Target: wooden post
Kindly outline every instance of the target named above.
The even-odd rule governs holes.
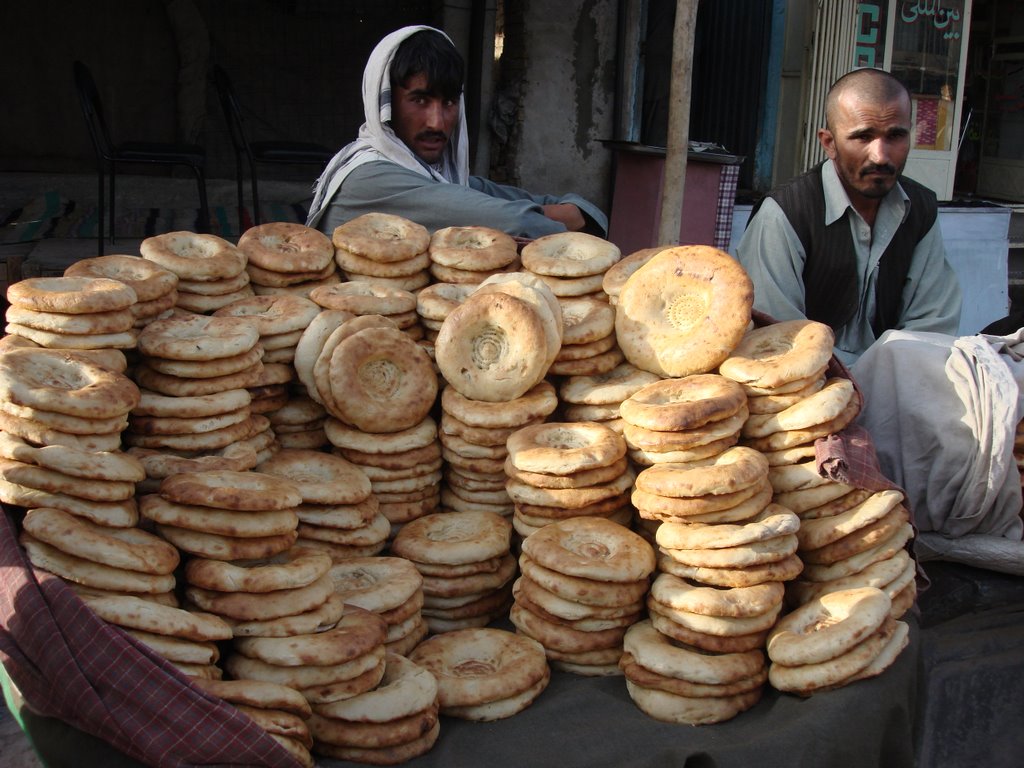
[[[699,0],[676,0],[676,8],[673,37],[667,143],[658,232],[657,245],[674,245],[679,243],[687,159],[691,97],[692,55],[695,36],[696,19]]]

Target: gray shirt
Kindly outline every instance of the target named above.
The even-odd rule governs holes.
[[[337,226],[365,213],[375,212],[395,214],[419,223],[432,232],[448,226],[486,226],[529,239],[566,230],[563,224],[543,216],[542,206],[547,204],[574,203],[599,230],[592,233],[603,236],[607,230],[607,217],[595,205],[577,195],[536,195],[515,187],[495,183],[472,175],[467,185],[440,182],[388,161],[371,161],[353,169],[330,201],[317,227],[329,237]]]
[[[875,289],[879,260],[909,212],[910,201],[898,183],[883,199],[873,227],[869,226],[851,204],[831,160],[822,166],[826,226],[845,216],[849,223],[856,255],[859,299],[857,312],[845,326],[836,330],[835,353],[845,364],[852,364],[876,339],[870,323],[875,311]],[[805,317],[805,296],[802,276],[806,255],[798,236],[779,205],[768,197],[749,224],[737,248],[737,257],[750,276],[755,288],[754,307],[780,321]],[[961,296],[958,280],[946,257],[939,225],[937,221],[915,248],[902,298],[897,329],[936,332],[955,335],[959,328]]]

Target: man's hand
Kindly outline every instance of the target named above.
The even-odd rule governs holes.
[[[586,223],[583,215],[580,210],[576,205],[569,203],[563,203],[561,204],[551,204],[542,206],[543,210],[545,216],[553,220],[560,222],[565,225],[568,230],[573,231],[580,231],[585,227]]]

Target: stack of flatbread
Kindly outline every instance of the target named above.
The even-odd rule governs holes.
[[[23,347],[0,354],[0,470],[0,500],[23,507],[54,507],[100,524],[121,528],[133,526],[138,520],[134,493],[142,468],[137,459],[120,452],[121,436],[131,408],[139,401],[140,391],[126,375],[98,366],[76,352]]]
[[[514,504],[513,524],[517,533],[524,538],[548,524],[573,517],[601,517],[629,527],[633,514],[630,497],[636,475],[626,457],[626,445],[621,435],[605,425],[594,422],[546,422],[521,428],[510,435],[507,441],[508,455],[504,465],[507,478],[506,489]]]
[[[126,452],[139,460],[144,468],[146,477],[137,487],[137,493],[155,493],[163,479],[173,474],[196,471],[228,470],[240,472],[251,469],[277,449],[268,421],[262,415],[252,415],[250,419],[256,434],[218,449],[191,450],[162,447],[129,447]],[[209,420],[210,425],[234,418],[249,407],[251,394],[245,389],[233,389],[208,395],[187,397],[168,396],[144,390],[130,417],[137,420],[142,430],[148,424],[186,425]]]
[[[303,500],[299,488],[290,480],[258,472],[220,470],[183,473],[169,476],[161,482],[159,493],[142,495],[139,500],[141,515],[154,523],[157,533],[184,552],[199,557],[229,561],[273,556],[288,549],[296,541],[298,520],[295,510]]]
[[[122,430],[127,426],[128,413],[140,400],[139,388],[124,374],[98,364],[83,353],[33,347],[21,347],[4,352],[0,359],[0,429],[38,446],[54,445],[78,448],[87,451],[114,451],[120,447]]]
[[[615,310],[607,301],[588,297],[558,299],[561,306],[564,330],[560,350],[549,370],[549,375],[568,376],[595,376],[609,373],[623,363],[624,357],[618,346],[615,331]]]
[[[282,405],[264,412],[281,448],[310,449],[319,449],[329,444],[324,427],[327,416],[326,409],[319,403],[310,398],[301,384],[285,388]]]
[[[760,649],[712,654],[686,643],[678,642],[656,630],[649,619],[630,626],[624,639],[624,651],[620,663],[625,676],[628,693],[639,708],[653,718],[667,722],[693,725],[717,723],[727,720],[755,705],[761,698],[767,677],[767,668],[764,651]]]
[[[235,637],[232,645],[235,653],[225,660],[226,669],[235,677],[279,682],[297,688],[313,704],[323,704],[344,699],[371,689],[380,681],[383,671],[384,622],[378,615],[352,605],[345,605],[341,616],[332,627],[308,632]]]
[[[416,307],[420,322],[424,329],[424,343],[431,351],[444,320],[457,307],[474,291],[478,283],[447,283],[441,282],[428,285],[416,293]]]
[[[104,595],[131,595],[169,604],[174,604],[175,571],[180,559],[178,551],[162,539],[137,527],[116,527],[92,522],[86,518],[54,508],[39,507],[29,510],[24,519],[20,539],[33,565],[54,574],[83,591]]]
[[[272,457],[256,466],[256,471],[288,480],[297,487],[301,495],[301,503],[294,510],[298,518],[298,545],[324,550],[335,560],[378,554],[385,546],[391,524],[380,512],[372,491],[370,481],[361,469],[340,456],[315,450],[283,448]]]
[[[742,442],[764,452],[771,452],[811,445],[819,438],[838,433],[855,419],[860,409],[861,399],[850,379],[839,377],[828,378],[818,391],[804,397],[794,404],[777,413],[751,414],[742,430]]]
[[[253,294],[246,268],[247,259],[244,253],[228,241],[216,236],[185,231],[176,231],[146,238],[140,245],[140,252],[143,258],[153,262],[178,276],[176,307],[200,314],[207,314],[235,301]]]
[[[774,625],[783,607],[784,587],[780,581],[765,581],[747,586],[728,587],[708,586],[662,571],[653,582],[647,605],[653,629],[673,640],[697,648],[711,656],[722,653],[741,653],[764,648],[768,633]]]
[[[321,310],[310,322],[303,331],[296,345],[292,367],[297,380],[296,387],[300,385],[305,391],[306,395],[317,403],[323,405],[323,397],[320,393],[314,375],[314,369],[329,338],[343,323],[355,317],[352,313],[340,310]],[[329,366],[329,354],[320,367]],[[325,388],[328,382],[325,377],[323,381]]]
[[[310,752],[312,739],[306,722],[312,713],[309,703],[299,692],[285,685],[253,680],[203,680],[194,683],[202,690],[231,704],[254,720],[276,741],[288,750],[303,768],[312,768],[315,764]]]
[[[511,401],[521,397],[545,378],[561,347],[562,339],[561,307],[551,291],[535,276],[520,272],[494,275],[480,284],[474,292],[451,311],[443,321],[434,345],[434,357],[439,371],[449,386],[468,399],[490,402]]]
[[[277,363],[290,364],[294,361],[295,348],[304,330],[320,311],[320,306],[310,299],[293,295],[292,294],[253,296],[235,301],[213,312],[214,316],[249,318],[259,333],[259,342],[263,351],[262,360],[266,363]]]
[[[748,397],[749,418],[743,429],[743,442],[769,455],[771,464],[792,463],[799,458],[813,458],[813,444],[816,439],[838,432],[854,420],[860,409],[861,399],[850,380],[838,377],[828,378],[826,371],[832,355],[833,333],[827,325],[809,320],[792,320],[759,327],[748,331],[726,360],[719,367],[720,374],[740,384]],[[804,449],[792,451],[784,457],[770,455],[792,449]]]
[[[124,442],[132,446],[188,456],[214,452],[255,437],[269,428],[269,421],[251,411],[252,396],[246,389],[258,381],[264,370],[256,327],[249,319],[184,313],[147,324],[140,334],[140,358],[133,375],[144,391],[144,397],[132,414]]]
[[[45,348],[80,350],[111,349],[132,349],[136,346],[137,334],[132,307],[137,304],[137,295],[131,287],[120,281],[102,277],[40,277],[25,279],[10,285],[7,290],[6,333],[23,337]]]
[[[380,433],[366,432],[329,417],[325,425],[325,431],[335,453],[360,468],[369,479],[372,492],[378,510],[390,523],[390,540],[405,523],[437,510],[440,503],[441,463],[441,446],[437,439],[437,424],[431,416],[426,417],[408,428],[396,432]]]
[[[234,637],[284,637],[316,632],[334,627],[343,615],[345,603],[333,592],[333,585],[327,577],[332,563],[328,554],[317,550],[294,546],[271,557],[230,561],[193,556],[187,560],[184,570],[189,605],[195,610],[200,603],[210,607],[201,609],[216,613],[231,626]]]
[[[771,487],[767,479],[767,463],[757,451],[743,447],[733,447],[714,459],[687,465],[659,464],[643,470],[637,476],[633,500],[643,518],[659,522],[653,533],[659,549],[659,570],[703,584],[721,587],[747,586],[795,578],[803,565],[796,554],[799,519],[788,509],[771,503]]]
[[[442,390],[440,433],[442,437],[442,456],[445,462],[443,497],[446,507],[455,510],[489,510],[508,517],[514,513],[514,506],[506,490],[505,461],[508,455],[507,440],[518,429],[543,422],[558,406],[555,388],[546,380],[540,382],[522,396],[506,402],[488,402],[467,398],[450,386]]]
[[[917,595],[916,564],[905,548],[913,534],[908,512],[902,503],[904,494],[897,490],[870,492],[857,489],[841,498],[810,509],[796,511],[801,520],[798,553],[805,565],[799,578],[788,585],[787,590],[793,604],[802,604],[823,594],[843,589],[869,586],[882,590],[890,599],[893,618],[899,619],[913,604]]]
[[[428,250],[430,258],[430,272],[434,280],[441,283],[465,285],[477,285],[494,274],[516,271],[519,267],[518,247],[515,240],[504,232],[492,228],[479,226],[452,226],[436,230],[431,237]]]
[[[629,275],[621,289],[616,306],[616,330],[618,343],[627,360],[636,366],[666,378],[713,372],[730,354],[742,338],[751,320],[753,300],[753,284],[743,268],[727,253],[708,246],[682,246],[662,250]]]
[[[344,605],[342,614],[333,626],[300,633],[290,632],[241,637],[236,635],[232,644],[232,652],[224,660],[225,672],[237,679],[251,679],[277,683],[297,689],[313,707],[326,706],[349,699],[371,690],[381,682],[384,672],[384,621],[376,614],[351,605]]]
[[[431,280],[429,269],[431,262],[429,251],[430,235],[424,227],[400,216],[382,213],[367,213],[336,227],[331,238],[335,249],[335,259],[347,280],[354,283],[367,283],[379,287],[415,291],[427,285]]]
[[[535,275],[544,281],[559,299],[586,296],[607,300],[603,287],[604,274],[621,259],[621,253],[618,247],[605,239],[580,232],[567,231],[537,238],[523,246],[521,254],[523,270]]]
[[[545,526],[524,539],[520,561],[522,577],[516,581],[510,618],[517,630],[541,643],[553,668],[589,676],[621,674],[618,664],[623,651],[623,639],[627,628],[642,617],[643,603],[656,564],[653,549],[643,538],[621,525],[602,518],[575,517]]]
[[[424,597],[422,589],[423,577],[412,562],[404,558],[381,555],[377,556],[348,558],[334,563],[330,571],[335,587],[336,595],[347,604],[355,605],[381,615],[387,626],[385,643],[386,651],[406,656],[428,635],[429,629],[422,615]]]
[[[144,479],[145,470],[137,458],[118,451],[98,451],[59,445],[38,445],[9,431],[0,432],[0,500],[26,508],[53,507],[99,525],[117,528],[129,528],[139,520],[135,498],[135,484]]]
[[[784,582],[797,576],[803,565],[796,554],[799,519],[787,509],[771,503],[771,487],[767,479],[768,464],[758,452],[744,447],[733,447],[714,459],[687,465],[657,464],[638,473],[634,500],[642,516],[660,521],[654,532],[660,573],[654,582],[647,603],[653,627],[664,635],[713,653],[743,652],[763,647],[767,633],[783,607]]]
[[[220,680],[223,671],[216,665],[221,655],[217,642],[232,639],[232,628],[219,617],[208,613],[188,610],[130,596],[85,594],[81,597],[99,617],[111,624],[118,626],[192,678]]]
[[[150,261],[132,255],[106,255],[79,260],[64,270],[64,277],[84,277],[113,279],[128,285],[136,294],[136,302],[129,307],[135,319],[134,327],[139,330],[152,321],[169,315],[176,304],[178,276]]]
[[[769,681],[776,689],[804,696],[840,687],[856,681],[878,675],[891,665],[908,642],[908,625],[891,617],[891,602],[884,592],[874,587],[860,587],[831,592],[812,599],[779,620],[768,637]]]
[[[625,423],[620,414],[621,403],[644,386],[660,380],[657,375],[637,368],[629,363],[622,363],[608,372],[591,376],[577,375],[566,377],[559,386],[559,395],[562,406],[562,416],[567,421],[594,421],[608,426],[621,434],[624,429]]]
[[[409,656],[410,660],[431,672],[437,681],[440,713],[448,716],[475,721],[492,721],[509,717],[527,708],[545,689],[550,679],[550,669],[543,646],[527,636],[495,628],[482,627],[457,630],[433,636],[418,646]]]
[[[293,366],[285,363],[263,363],[262,370],[251,385],[246,387],[251,397],[251,413],[265,415],[277,410],[285,405],[289,400],[291,388],[296,376]]]
[[[424,606],[422,612],[431,631],[435,634],[459,629],[484,626],[507,611],[511,597],[511,587],[516,571],[516,561],[510,550],[512,527],[501,515],[487,512],[443,512],[430,514],[408,523],[396,535],[391,545],[391,554],[411,560],[423,577]]]
[[[317,230],[298,223],[284,222],[268,222],[247,229],[238,239],[237,247],[247,257],[246,270],[254,293],[258,295],[294,295],[308,298],[309,292],[315,287],[340,282],[334,262],[334,248],[329,238]]]
[[[618,412],[623,421],[623,435],[629,448],[629,456],[639,465],[655,465],[664,463],[685,464],[713,459],[738,442],[741,430],[748,416],[746,396],[738,384],[717,374],[695,374],[685,377],[658,380],[639,388],[621,402]]]
[[[660,251],[664,250],[669,246],[658,246],[637,250],[622,258],[608,269],[605,273],[602,282],[602,289],[607,296],[609,304],[614,307],[618,302],[619,295],[629,277]]]
[[[310,298],[325,310],[344,311],[356,316],[382,316],[416,342],[423,338],[424,332],[416,310],[417,304],[416,294],[408,290],[360,282],[345,282],[334,285],[317,288],[310,293]]]
[[[378,685],[373,689],[346,699],[314,706],[309,725],[314,738],[313,752],[331,758],[378,765],[396,765],[428,752],[436,742],[440,731],[437,682],[430,672],[401,655],[388,652],[384,661],[384,674]]]
[[[311,336],[309,346],[300,340],[298,369],[305,380],[312,380],[313,388],[307,388],[309,396],[322,404],[332,418],[368,433],[398,433],[421,422],[434,406],[438,385],[432,360],[424,349],[395,326],[393,321],[380,315],[362,315],[346,319],[336,316],[340,323],[323,337],[323,343],[318,345],[316,336]]]

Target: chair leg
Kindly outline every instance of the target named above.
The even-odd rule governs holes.
[[[110,165],[109,202],[109,243],[115,244],[115,187],[116,173],[115,162],[111,160]]]
[[[103,161],[98,164],[97,173],[98,182],[97,209],[97,255],[101,256],[104,255],[105,237],[105,193]]]
[[[257,179],[257,169],[255,160],[250,156],[250,177],[253,205],[253,220],[254,224],[258,225],[262,223],[261,218],[261,213],[258,194]]]
[[[238,152],[235,153],[236,169],[236,184],[237,188],[239,236],[244,232],[244,219],[243,212],[244,206],[243,183],[242,169],[240,156]]]
[[[196,177],[200,202],[199,221],[198,232],[207,234],[210,230],[210,214],[208,205],[204,174],[202,169],[197,166],[192,166]]]

